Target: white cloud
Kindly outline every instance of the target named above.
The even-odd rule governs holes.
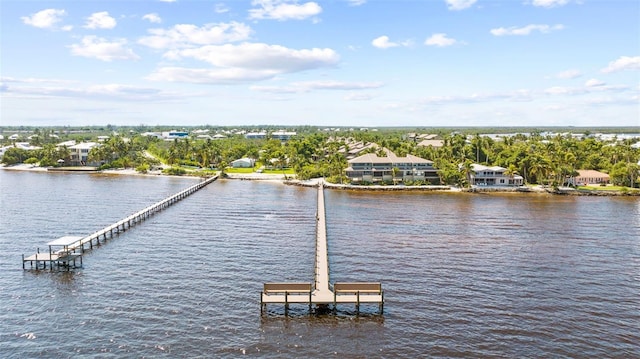
[[[497,101],[502,102],[506,101],[513,102],[527,102],[533,100],[533,94],[528,90],[523,89],[502,93],[476,93],[464,96],[460,95],[456,96],[433,96],[422,99],[420,104],[427,105],[439,105],[455,103],[460,104],[491,102]]]
[[[256,91],[282,94],[283,93],[306,93],[315,90],[340,90],[344,91],[373,89],[382,87],[384,83],[378,82],[353,82],[331,81],[306,81],[302,82],[295,82],[287,86],[253,86],[249,89]]]
[[[148,13],[150,14],[146,14],[141,18],[144,20],[146,20],[152,23],[161,23],[162,21],[161,17],[156,13]]]
[[[215,3],[214,10],[215,12],[220,14],[222,13],[226,13],[230,11],[229,7],[228,7],[223,3],[217,3],[216,5]]]
[[[596,79],[591,79],[587,81],[586,80],[585,86],[588,87],[600,87],[606,85],[606,83]]]
[[[550,95],[571,95],[582,94],[586,92],[585,90],[581,88],[563,87],[559,86],[555,86],[544,90],[544,93]]]
[[[308,81],[306,82],[302,82],[294,83],[295,86],[318,90],[358,90],[379,88],[384,85],[380,82],[355,82],[327,81]]]
[[[461,10],[466,9],[472,6],[477,0],[445,0],[447,5],[448,5],[449,10]]]
[[[104,11],[102,12],[97,12],[92,14],[88,17],[84,28],[93,29],[113,29],[117,23],[114,17],[109,16],[108,12]]]
[[[299,4],[294,0],[253,0],[251,5],[259,7],[254,9],[249,9],[249,19],[272,19],[282,21],[291,19],[298,20],[302,20],[319,14],[322,12],[322,8],[315,2],[308,2],[303,4]]]
[[[360,6],[366,3],[368,1],[366,0],[347,0],[350,6]]]
[[[640,70],[640,56],[632,57],[626,56],[622,56],[619,58],[609,63],[607,67],[600,71],[604,73],[609,73],[626,70]]]
[[[346,101],[367,101],[372,99],[373,98],[370,94],[360,93],[350,93],[344,97],[345,102]]]
[[[126,39],[121,39],[114,41],[109,41],[105,39],[94,36],[85,36],[82,39],[80,44],[74,44],[70,46],[72,55],[98,59],[100,60],[109,62],[115,60],[135,60],[139,59],[139,56],[135,54],[132,50],[126,47],[127,43]]]
[[[427,39],[425,40],[424,44],[428,46],[433,46],[444,47],[453,45],[457,42],[456,40],[452,38],[448,38],[446,34],[444,33],[436,33],[431,36]]]
[[[532,24],[522,27],[513,27],[505,28],[503,27],[491,29],[490,32],[495,36],[519,35],[521,36],[530,34],[534,31],[538,31],[542,33],[548,33],[552,31],[564,29],[564,25],[558,24],[553,26],[542,24]]]
[[[201,27],[189,24],[179,24],[167,29],[148,29],[150,36],[143,37],[138,42],[146,46],[157,49],[168,49],[181,48],[196,45],[207,45],[241,41],[248,39],[252,32],[251,28],[244,24],[235,22],[230,23],[206,24]]]
[[[334,50],[326,48],[322,49],[317,48],[298,50],[291,49],[278,45],[270,45],[262,43],[244,43],[237,45],[232,44],[218,45],[210,45],[192,49],[177,50],[171,54],[177,58],[191,58],[206,62],[218,67],[261,69],[270,69],[280,73],[295,72],[320,67],[332,66],[338,63],[339,57]]]
[[[178,1],[176,0],[158,0],[161,2],[172,3]]]
[[[21,19],[25,24],[44,29],[56,29],[57,24],[62,21],[62,17],[66,15],[66,11],[62,9],[45,9],[29,16],[21,17]],[[67,31],[73,28],[70,26],[65,26],[61,29]]]
[[[168,53],[167,57],[173,59],[190,58],[206,62],[216,67],[211,69],[196,69],[177,67],[164,67],[151,74],[148,79],[155,80],[174,81],[200,83],[229,83],[239,81],[248,81],[269,79],[281,74],[299,72],[318,68],[335,66],[339,60],[338,54],[331,49],[326,48],[322,49],[318,48],[296,50],[277,45],[271,45],[260,43],[244,43],[238,45],[228,44],[216,46],[210,45],[191,49],[175,50]]]
[[[279,72],[266,70],[256,70],[237,68],[214,69],[202,68],[197,69],[180,67],[162,67],[145,78],[154,81],[184,82],[188,83],[211,84],[228,84],[246,81],[256,81],[269,79],[279,74]]]
[[[35,86],[28,79],[15,81],[21,84],[27,83],[29,85],[12,86],[6,88],[7,92],[13,95],[17,95],[46,98],[48,97],[63,98],[80,98],[103,101],[110,101],[114,100],[119,101],[165,101],[185,96],[184,94],[169,93],[159,89],[118,84],[112,84],[94,85],[85,87],[81,86],[49,86],[41,85],[42,83],[51,82],[55,83],[57,80],[37,82]],[[194,96],[194,94],[188,94],[188,96]]]
[[[561,72],[555,75],[557,76],[554,77],[561,79],[573,79],[582,76],[582,72],[576,69],[570,69]]]
[[[569,0],[533,0],[532,3],[533,6],[549,8],[560,6],[563,6],[569,3]]]
[[[377,38],[372,41],[372,45],[377,48],[383,49],[400,46],[400,44],[393,42],[389,41],[389,37],[384,35]]]

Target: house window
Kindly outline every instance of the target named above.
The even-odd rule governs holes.
[[[506,183],[504,181],[504,179],[500,179],[500,183],[502,184]]]

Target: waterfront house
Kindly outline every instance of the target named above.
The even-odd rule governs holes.
[[[507,169],[499,166],[491,166],[491,167],[478,164],[473,164],[472,167],[473,172],[471,173],[470,184],[478,186],[523,186],[523,177],[517,174],[507,174]]]
[[[249,158],[242,158],[231,162],[231,167],[236,168],[253,168],[255,165],[255,159]]]
[[[348,161],[349,166],[346,170],[346,174],[352,182],[357,183],[367,182],[371,183],[384,182],[390,182],[394,180],[394,168],[396,172],[396,180],[404,182],[409,181],[423,181],[433,183],[439,183],[439,178],[437,174],[437,170],[433,167],[433,162],[413,155],[408,155],[405,157],[398,157],[394,153],[387,149],[383,149],[386,154],[383,158],[374,153],[368,153],[352,159]]]
[[[79,143],[68,147],[71,154],[70,158],[70,162],[71,166],[75,166],[98,165],[97,163],[90,164],[88,160],[88,156],[91,149],[95,147],[100,146],[100,144],[93,142],[86,142],[82,143]]]
[[[605,184],[609,183],[610,179],[610,175],[594,170],[577,170],[578,174],[576,177],[572,177],[569,181],[570,184],[577,185],[584,185]]]

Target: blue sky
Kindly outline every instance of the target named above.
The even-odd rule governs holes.
[[[211,125],[301,125],[369,127],[390,126],[640,126],[640,2],[636,0],[403,0],[357,0],[307,1],[272,0],[236,1],[35,1],[1,0],[0,125]]]

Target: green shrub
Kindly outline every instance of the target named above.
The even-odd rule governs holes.
[[[23,162],[26,164],[35,164],[39,162],[39,160],[38,159],[34,157],[31,157],[27,159]]]
[[[163,170],[163,174],[180,176],[185,174],[188,172],[184,169],[179,167],[175,167],[175,166]]]
[[[142,173],[147,173],[149,170],[149,165],[147,164],[142,164],[136,167],[136,171]]]

